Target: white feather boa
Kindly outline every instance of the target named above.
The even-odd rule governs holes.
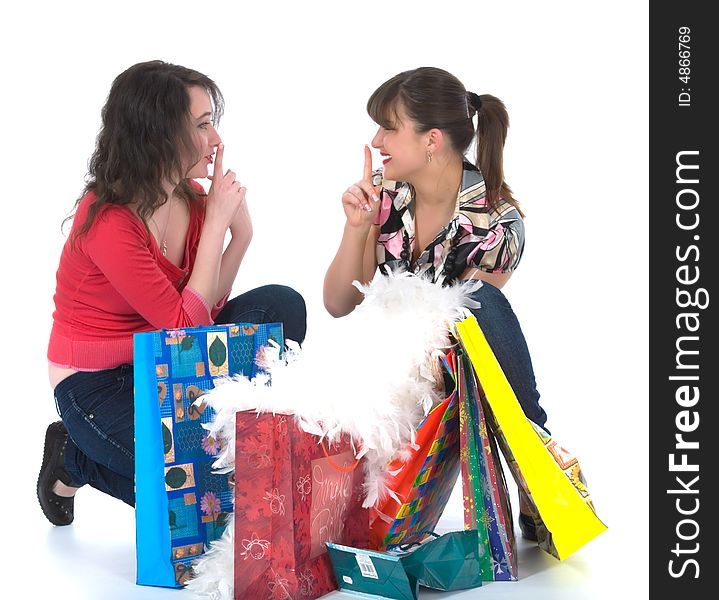
[[[417,426],[430,409],[444,398],[439,358],[449,347],[449,326],[467,315],[467,309],[480,306],[469,297],[482,283],[474,281],[444,288],[407,272],[388,276],[377,275],[367,286],[354,283],[366,298],[350,315],[333,323],[324,340],[313,339],[309,349],[300,351],[296,345],[280,360],[278,347],[268,349],[263,359],[268,373],[250,381],[241,377],[227,379],[201,399],[216,411],[214,420],[205,426],[213,437],[222,440],[223,449],[213,467],[227,472],[234,467],[235,412],[242,410],[294,414],[299,427],[330,442],[346,433],[355,441],[359,457],[365,457],[365,506],[372,506],[383,500],[388,492],[385,483],[388,465],[393,459],[404,456],[413,443]],[[218,591],[232,581],[232,537],[234,525],[231,519],[224,534],[199,561],[188,587],[214,599],[231,598],[232,584],[227,597]]]

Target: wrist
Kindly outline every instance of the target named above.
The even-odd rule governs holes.
[[[346,221],[344,228],[344,234],[349,237],[361,239],[364,241],[367,237],[372,226],[371,222],[366,222],[356,225]]]
[[[221,223],[211,219],[206,219],[203,224],[201,237],[207,237],[215,239],[219,239],[224,240],[228,227]]]

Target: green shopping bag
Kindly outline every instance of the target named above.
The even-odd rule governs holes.
[[[482,573],[480,567],[478,532],[475,528],[471,530],[453,531],[440,536],[434,533],[428,533],[430,537],[413,549],[414,544],[401,544],[399,550],[411,550],[399,558],[409,578],[415,578],[421,586],[444,591],[451,591],[478,587],[482,585]]]
[[[378,598],[385,598],[391,600],[417,600],[418,594],[418,581],[406,573],[399,556],[392,553],[355,548],[327,542],[326,544],[338,586],[340,590],[368,595]]]
[[[427,532],[419,535],[425,536],[422,542],[406,543],[392,547],[397,549],[383,552],[361,549],[327,543],[328,551],[339,587],[342,590],[395,600],[417,600],[419,585],[443,591],[451,591],[478,587],[482,585],[482,575],[480,566],[478,536],[477,530],[462,530],[439,535]]]

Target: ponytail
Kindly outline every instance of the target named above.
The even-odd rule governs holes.
[[[517,209],[520,214],[524,216],[510,188],[504,180],[503,163],[503,152],[509,124],[509,118],[504,103],[494,96],[487,94],[479,96],[469,91],[468,96],[469,103],[477,112],[476,153],[476,166],[480,169],[485,181],[488,205],[494,206],[500,196]]]

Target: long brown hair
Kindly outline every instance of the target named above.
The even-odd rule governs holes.
[[[495,206],[500,196],[515,207],[522,214],[518,203],[504,179],[503,166],[503,152],[509,124],[508,114],[502,101],[489,94],[478,95],[467,91],[464,86],[455,76],[444,70],[432,67],[422,67],[400,73],[382,84],[370,97],[367,103],[368,115],[381,126],[390,128],[397,119],[397,111],[400,104],[414,124],[417,131],[422,134],[434,128],[442,130],[454,150],[464,157],[472,142],[476,140],[476,153],[475,164],[484,176],[488,205]],[[478,124],[476,132],[471,117],[476,111]]]
[[[134,202],[138,214],[145,223],[155,210],[169,199],[162,183],[168,180],[180,182],[175,192],[188,203],[197,197],[185,178],[183,163],[196,154],[191,127],[189,88],[197,85],[207,91],[213,106],[212,124],[218,124],[224,108],[223,96],[215,83],[206,75],[182,66],[155,60],[134,65],[115,78],[102,111],[102,125],[97,137],[95,150],[90,160],[85,189],[74,205],[76,210],[83,196],[90,191],[95,191],[96,199],[89,208],[86,220],[73,234],[71,243],[89,230],[100,209],[107,204],[125,205]]]

